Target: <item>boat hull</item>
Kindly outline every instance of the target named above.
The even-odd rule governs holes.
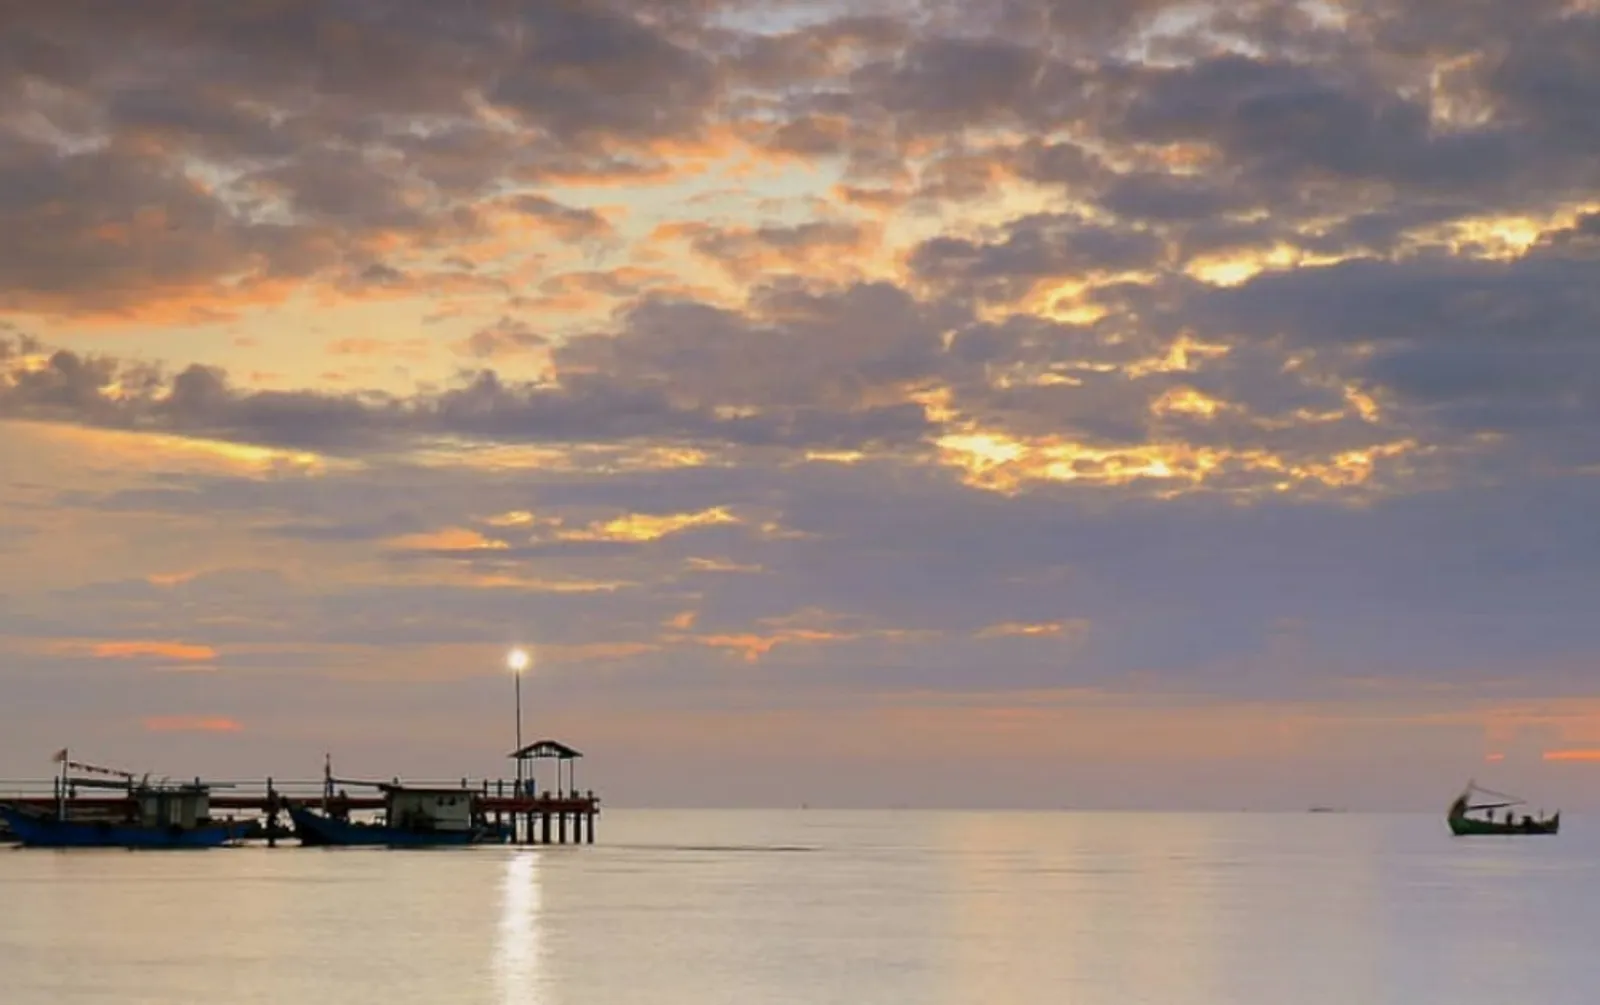
[[[483,828],[460,831],[421,831],[390,827],[381,824],[359,823],[335,819],[305,807],[291,806],[288,811],[302,845],[336,847],[380,847],[403,848],[456,847],[499,842],[504,839],[496,832]]]
[[[1559,833],[1560,815],[1558,814],[1546,820],[1533,820],[1526,824],[1518,823],[1495,822],[1459,817],[1449,817],[1448,822],[1454,836],[1525,835],[1553,835]]]
[[[219,847],[240,839],[245,835],[246,824],[210,824],[192,828],[156,827],[95,821],[65,821],[24,813],[12,807],[0,806],[0,816],[15,839],[24,846],[58,848],[195,849]]]

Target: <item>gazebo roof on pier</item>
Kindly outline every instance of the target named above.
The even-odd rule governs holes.
[[[520,760],[552,758],[562,760],[569,760],[582,757],[582,753],[571,747],[552,739],[543,739],[527,745],[511,753],[508,758]]]

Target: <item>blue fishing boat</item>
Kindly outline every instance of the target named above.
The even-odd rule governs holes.
[[[0,818],[14,837],[24,846],[66,848],[191,849],[217,847],[246,837],[247,825],[230,821],[214,821],[209,818],[209,790],[203,785],[187,784],[172,786],[139,785],[131,787],[124,812],[92,819],[73,819],[64,801],[54,813],[43,813],[8,804],[0,805]]]
[[[286,809],[303,846],[353,846],[415,848],[464,846],[505,841],[504,830],[488,825],[477,812],[475,796],[470,789],[409,787],[396,784],[377,784],[385,796],[380,818],[373,821],[353,821],[335,796],[321,812],[302,804],[290,804]]]

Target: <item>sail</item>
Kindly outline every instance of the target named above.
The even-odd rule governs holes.
[[[1480,786],[1474,781],[1469,781],[1466,786],[1450,807],[1449,816],[1459,817],[1474,811],[1487,811],[1524,805],[1526,801],[1519,797]],[[1472,802],[1475,795],[1497,800],[1493,802]]]
[[[1467,793],[1470,802],[1470,795],[1474,793],[1496,799],[1500,802],[1482,804],[1471,807],[1477,809],[1501,808],[1520,805],[1524,805],[1526,801],[1520,797],[1480,786],[1473,782],[1469,782]]]

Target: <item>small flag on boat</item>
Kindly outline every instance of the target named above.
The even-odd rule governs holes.
[[[65,763],[68,757],[68,748],[62,748],[54,754],[51,760],[54,763]]]

